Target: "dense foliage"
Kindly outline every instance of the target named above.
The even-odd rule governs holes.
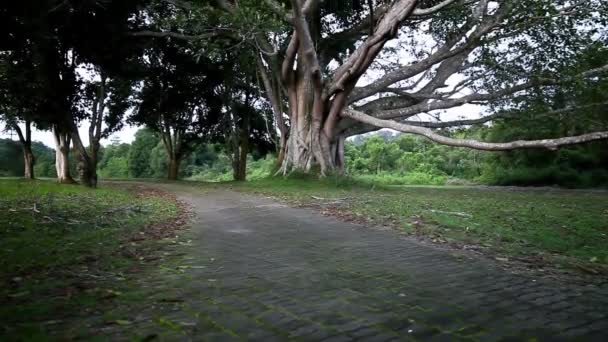
[[[585,187],[608,186],[608,145],[604,143],[597,143],[560,149],[556,151],[544,150],[533,150],[498,152],[480,151],[462,148],[454,148],[432,143],[424,139],[408,135],[394,135],[389,132],[381,132],[367,137],[358,137],[346,146],[346,154],[349,174],[361,179],[388,184],[467,184],[471,182],[494,185],[541,186]],[[463,130],[451,134],[466,137],[485,136],[490,140],[499,141],[504,139],[500,134],[506,134],[503,126],[497,126],[490,129],[474,130]],[[522,138],[518,132],[510,132],[511,137]]]
[[[9,139],[0,139],[0,177],[21,177],[24,173],[24,166],[22,148],[21,144],[17,141]],[[54,150],[39,142],[34,142],[32,145],[32,150],[36,157],[35,173],[41,177],[56,177],[54,162]]]

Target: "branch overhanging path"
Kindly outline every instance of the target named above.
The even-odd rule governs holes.
[[[377,127],[393,129],[404,133],[408,133],[423,136],[435,142],[446,145],[456,147],[464,147],[481,150],[494,151],[502,151],[526,148],[540,148],[555,149],[561,146],[579,144],[594,141],[608,139],[608,131],[603,131],[567,137],[552,139],[530,140],[521,140],[504,143],[492,143],[479,141],[471,139],[458,139],[447,137],[437,133],[429,128],[423,127],[387,120],[379,119],[353,109],[344,109],[343,116],[348,117],[360,122],[372,125]]]

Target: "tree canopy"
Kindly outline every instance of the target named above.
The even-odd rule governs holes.
[[[476,0],[215,0],[193,1],[182,0],[74,1],[42,0],[9,4],[0,11],[2,38],[0,60],[2,111],[6,121],[28,122],[69,136],[76,146],[80,176],[94,187],[97,160],[95,142],[120,127],[132,107],[129,122],[143,124],[160,134],[175,178],[180,161],[204,141],[232,144],[235,150],[249,152],[247,142],[266,152],[276,143],[281,172],[319,170],[321,174],[345,170],[345,141],[350,136],[385,128],[421,136],[444,145],[496,151],[526,148],[555,149],[562,146],[608,139],[605,125],[589,125],[594,120],[606,121],[605,77],[608,72],[606,61],[608,4],[600,0],[510,0],[498,1]],[[511,132],[532,123],[540,128],[533,134],[505,134],[494,140],[467,139],[449,133],[451,128],[491,123]],[[84,119],[92,120],[89,131],[90,149],[86,149],[76,127]],[[539,116],[558,123],[560,129],[543,129]],[[478,117],[470,113],[475,105]]]

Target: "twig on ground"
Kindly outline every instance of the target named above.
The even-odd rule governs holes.
[[[472,218],[474,216],[472,215],[467,213],[461,212],[451,212],[447,211],[435,210],[432,209],[428,211],[435,213],[451,215],[468,218]]]
[[[337,202],[344,201],[348,199],[348,197],[340,198],[326,198],[314,196],[312,196],[310,197],[316,200],[331,201]]]

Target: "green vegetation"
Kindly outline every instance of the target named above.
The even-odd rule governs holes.
[[[26,336],[30,339],[47,339],[47,331],[66,318],[87,313],[104,302],[121,294],[114,286],[125,286],[125,271],[144,258],[147,250],[159,249],[153,242],[147,240],[142,232],[146,226],[157,225],[175,218],[178,214],[177,203],[156,193],[145,193],[140,196],[135,193],[110,187],[94,190],[76,186],[62,185],[44,181],[28,181],[0,180],[0,278],[2,303],[0,307],[0,319],[3,323],[4,340],[17,340]],[[105,285],[111,279],[114,284]]]
[[[426,237],[440,243],[453,243],[460,246],[471,245],[496,255],[523,259],[551,267],[604,268],[608,263],[608,251],[605,247],[608,242],[608,193],[559,190],[529,191],[479,187],[426,187],[414,186],[388,187],[376,186],[350,180],[331,177],[324,181],[317,182],[306,179],[267,179],[234,186],[244,191],[252,191],[276,196],[305,205],[322,205],[328,212],[350,219],[366,221],[394,226],[406,233]]]
[[[0,139],[0,177],[21,177],[24,173],[24,158],[21,144],[17,141],[6,139]],[[36,157],[35,172],[39,177],[56,177],[56,174],[54,162],[54,150],[39,142],[34,142],[32,145],[32,149],[35,156]]]
[[[401,134],[394,135],[389,132],[381,132],[367,137],[357,137],[346,145],[347,174],[355,178],[368,182],[389,185],[464,185],[475,183],[494,185],[551,186],[555,185],[572,188],[608,186],[608,150],[606,142],[563,148],[557,151],[543,150],[528,150],[504,152],[489,152],[458,148],[435,144],[423,138]],[[491,127],[461,130],[449,133],[453,136],[463,138],[477,138],[484,136],[491,141],[504,141],[539,137],[538,133],[511,129],[501,125]],[[521,125],[533,129],[538,129],[539,125]]]
[[[559,186],[573,188],[608,187],[608,148],[605,142],[563,148],[557,151],[543,150],[532,150],[501,152],[488,152],[440,145],[416,136],[382,131],[365,136],[358,136],[348,141],[345,148],[346,174],[355,179],[368,183],[387,185],[464,185],[477,184],[531,186]],[[137,131],[135,140],[131,145],[115,141],[100,149],[99,174],[102,179],[155,178],[165,178],[168,168],[167,157],[164,146],[156,134],[147,129]],[[200,144],[181,162],[180,177],[190,180],[205,181],[228,181],[233,179],[233,156],[224,144]],[[445,134],[463,138],[482,137],[497,141],[534,137],[532,132],[513,132],[501,125],[490,127],[464,129]],[[18,142],[0,139],[0,160],[4,161],[0,175],[15,177],[23,174],[23,158]],[[254,180],[268,177],[276,171],[276,157],[256,152],[248,155],[247,168],[247,179]],[[54,151],[38,142],[32,145],[37,159],[35,169],[38,177],[55,177]],[[73,175],[76,163],[72,161]]]

